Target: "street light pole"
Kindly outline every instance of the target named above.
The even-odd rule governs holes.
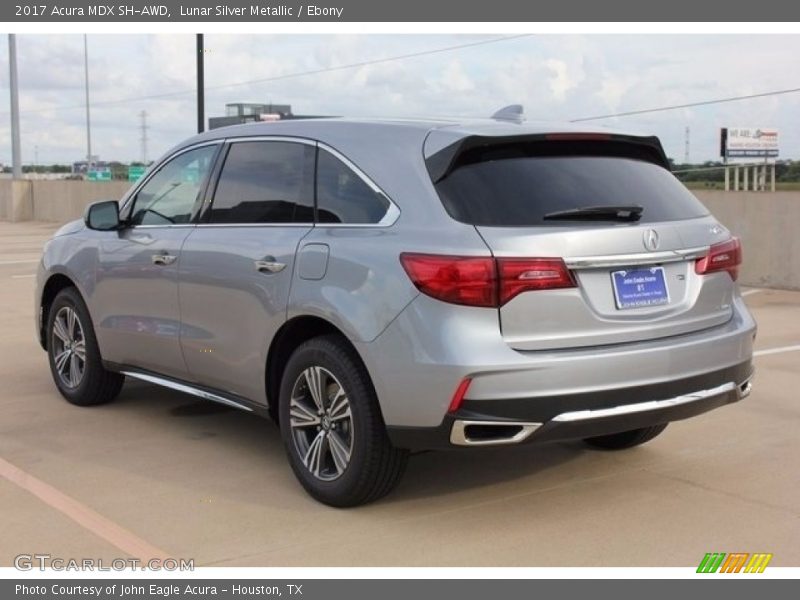
[[[8,34],[9,50],[10,95],[11,123],[12,151],[12,178],[17,179],[22,177],[20,134],[19,111],[18,84],[17,62],[16,55],[16,38],[15,34]]]
[[[88,56],[88,46],[87,35],[84,33],[84,56],[85,78],[85,91],[86,113],[86,124],[87,146],[87,174],[91,170],[92,164],[91,136],[90,115],[89,81]]]
[[[197,71],[197,129],[198,133],[202,133],[205,128],[204,105],[204,43],[203,34],[197,34],[196,39],[197,55],[196,59]]]

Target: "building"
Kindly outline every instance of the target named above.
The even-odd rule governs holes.
[[[321,115],[296,115],[292,113],[291,105],[286,104],[238,103],[227,103],[224,117],[210,117],[208,121],[209,130],[239,124],[258,121],[272,121],[305,118],[321,118]]]
[[[211,129],[250,122],[268,120],[278,120],[292,117],[291,105],[276,104],[246,103],[230,103],[226,105],[225,117],[213,117],[209,118],[209,129]]]

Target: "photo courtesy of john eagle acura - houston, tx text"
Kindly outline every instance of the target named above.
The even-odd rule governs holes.
[[[663,432],[668,424],[741,400],[750,393],[755,322],[744,305],[736,281],[741,258],[740,244],[669,171],[669,164],[658,138],[572,124],[525,122],[520,107],[506,107],[487,120],[301,119],[218,128],[188,139],[157,160],[120,201],[94,202],[81,219],[64,225],[45,245],[36,285],[36,329],[59,392],[74,405],[87,406],[113,401],[127,377],[154,383],[273,419],[278,424],[290,465],[306,492],[323,503],[344,508],[377,500],[397,486],[412,451],[450,449],[475,453],[486,447],[577,439],[606,450],[639,446]]]

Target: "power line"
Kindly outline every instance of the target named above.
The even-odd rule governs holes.
[[[779,90],[739,96],[674,105],[645,109],[588,117],[584,117],[570,120],[570,122],[579,122],[597,120],[658,112],[725,103],[764,97],[796,93],[800,92],[800,88],[790,88],[792,89]]]
[[[368,60],[268,77],[211,86],[206,86],[205,90],[217,90],[278,81],[380,64],[444,53],[485,45],[509,41],[533,36],[535,34],[520,34],[494,38],[450,46],[381,58]],[[93,101],[92,107],[109,106],[151,100],[155,100],[197,93],[195,88],[163,93],[101,101]],[[22,111],[21,114],[40,113],[55,110],[59,111],[85,108],[85,104],[80,105],[60,106]]]

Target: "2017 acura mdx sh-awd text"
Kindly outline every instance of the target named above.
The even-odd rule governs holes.
[[[581,127],[488,120],[475,122],[317,119],[242,125],[199,134],[167,152],[121,200],[91,204],[83,219],[66,225],[47,243],[38,273],[37,330],[59,392],[71,403],[83,406],[112,401],[128,376],[276,419],[293,472],[312,497],[334,506],[355,506],[384,496],[400,481],[410,449],[463,448],[584,438],[592,446],[614,449],[636,446],[660,434],[668,424],[736,401],[749,394],[754,324],[735,283],[741,259],[740,245],[674,177],[658,139]]]

